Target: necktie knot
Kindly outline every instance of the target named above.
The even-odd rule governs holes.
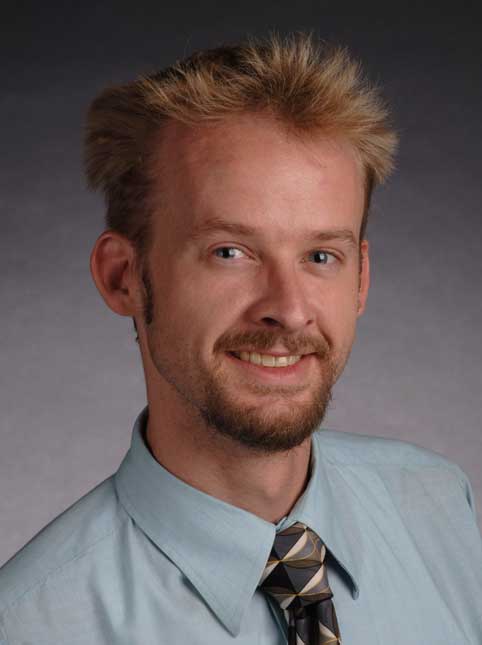
[[[314,645],[339,645],[341,641],[337,620],[332,600],[333,594],[329,586],[325,563],[326,547],[318,535],[302,522],[297,522],[291,526],[277,533],[266,565],[260,580],[258,587],[277,601],[289,619],[289,645],[301,644]]]
[[[277,533],[274,542],[269,558],[259,584],[260,588],[278,601],[282,609],[298,609],[332,597],[332,593],[329,587],[324,563],[326,552],[326,547],[316,533],[304,524],[297,522],[290,527]]]

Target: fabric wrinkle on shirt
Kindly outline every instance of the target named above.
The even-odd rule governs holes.
[[[308,485],[288,515],[275,524],[196,489],[172,474],[154,459],[145,441],[148,406],[135,419],[130,447],[118,469],[48,524],[0,569],[0,645],[115,645],[206,644],[279,645],[287,643],[286,618],[279,606],[257,588],[277,531],[299,521],[309,526],[320,536],[327,548],[326,565],[344,645],[482,644],[482,543],[475,516],[473,493],[468,479],[460,467],[436,453],[406,442],[322,429],[313,434]]]

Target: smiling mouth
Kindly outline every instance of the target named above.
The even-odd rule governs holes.
[[[266,367],[271,367],[276,364],[283,366],[284,364],[291,365],[298,362],[305,355],[301,354],[270,354],[267,352],[262,352],[243,350],[238,351],[231,351],[227,353],[241,360],[252,362],[256,365],[263,365]],[[251,361],[251,357],[255,357],[255,359]]]
[[[263,354],[255,352],[244,352],[228,351],[227,353],[238,361],[261,368],[265,368],[271,372],[272,367],[275,370],[288,370],[296,365],[311,355],[311,354],[286,355],[282,356],[278,355]]]

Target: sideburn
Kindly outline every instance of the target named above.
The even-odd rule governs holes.
[[[152,285],[148,269],[145,265],[142,271],[141,279],[144,286],[145,291],[143,297],[143,318],[145,326],[149,326],[153,321],[153,309],[154,309]]]

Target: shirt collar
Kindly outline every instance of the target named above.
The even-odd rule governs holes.
[[[233,636],[238,636],[244,614],[257,587],[271,550],[276,531],[300,521],[316,531],[328,549],[348,576],[353,596],[358,597],[358,586],[352,575],[358,576],[358,560],[354,558],[346,540],[350,528],[337,525],[333,497],[316,438],[317,432],[313,434],[311,457],[311,475],[307,487],[288,515],[275,525],[245,510],[202,492],[173,475],[154,458],[146,444],[144,436],[148,415],[147,405],[135,419],[130,447],[114,477],[115,485],[120,501],[128,513],[148,536],[187,577],[222,623]]]

